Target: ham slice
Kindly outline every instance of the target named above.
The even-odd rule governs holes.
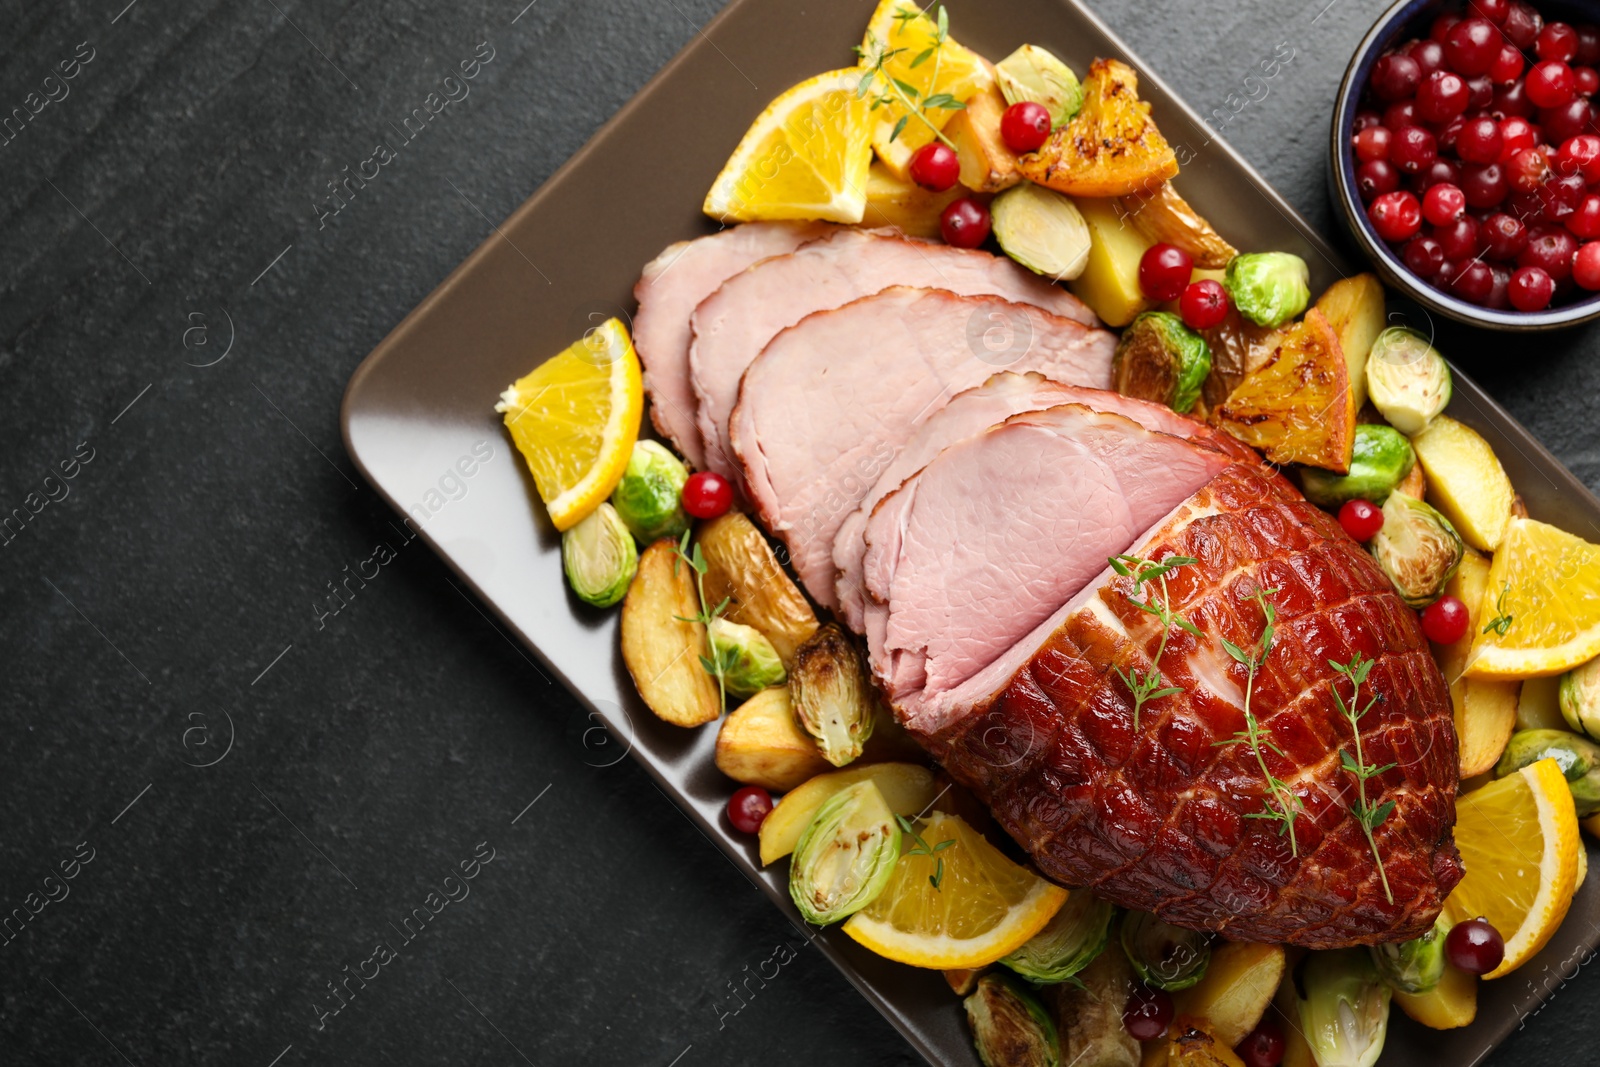
[[[895,285],[935,288],[963,295],[992,295],[1041,308],[1087,325],[1096,325],[1094,317],[1076,297],[1004,257],[915,240],[888,232],[842,229],[789,255],[771,258],[731,278],[694,310],[689,362],[696,404],[696,422],[707,468],[732,479],[737,473],[729,436],[729,421],[745,371],[777,333],[815,312],[835,308]],[[958,325],[956,337],[972,327],[978,340],[997,346],[997,356],[1016,340],[1003,323],[976,323]],[[868,348],[860,354],[870,361],[876,354]]]
[[[1110,334],[1032,307],[989,296],[965,297],[938,290],[894,288],[809,317],[775,337],[745,373],[732,423],[732,439],[752,506],[769,531],[786,543],[796,573],[815,599],[832,608],[835,572],[832,549],[838,528],[921,423],[958,393],[981,384],[999,369],[1034,371],[1057,381],[1098,389],[1108,387],[1115,339]],[[974,335],[1004,323],[1013,342],[997,347]]]

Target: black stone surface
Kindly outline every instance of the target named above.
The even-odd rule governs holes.
[[[360,483],[338,440],[337,408],[345,380],[372,346],[716,12],[716,0],[467,0],[195,2],[0,2],[0,116],[62,88],[44,79],[77,53],[75,75],[0,152],[0,514],[46,503],[0,546],[0,911],[41,909],[0,941],[0,1062],[22,1064],[830,1064],[915,1063],[903,1042],[818,955],[804,951],[739,1013],[719,1017],[718,998],[794,933],[630,764],[587,766],[574,702],[549,686],[424,548],[408,547],[336,615],[317,620],[329,586],[396,536],[386,508]],[[1099,12],[1202,112],[1228,107],[1248,65],[1286,41],[1296,57],[1225,133],[1306,215],[1331,228],[1322,172],[1330,102],[1349,53],[1381,3],[1105,2]],[[1520,341],[1445,329],[1441,342],[1591,486],[1600,485],[1593,330]],[[313,204],[483,41],[494,50],[469,94],[324,230]],[[1492,1063],[1586,1062],[1600,1031],[1592,1006],[1600,984],[1585,970]],[[494,857],[411,941],[396,929],[462,861]],[[375,972],[338,1013],[327,984]],[[388,963],[372,958],[380,940],[399,949]]]

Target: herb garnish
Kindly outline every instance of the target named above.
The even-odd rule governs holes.
[[[1203,636],[1197,628],[1169,607],[1166,575],[1181,567],[1197,563],[1197,558],[1174,555],[1156,563],[1130,554],[1107,559],[1116,574],[1134,580],[1136,593],[1141,592],[1147,582],[1160,582],[1160,597],[1150,594],[1143,600],[1130,598],[1130,603],[1160,620],[1162,627],[1160,642],[1148,673],[1133,669],[1126,673],[1116,666],[1113,670],[1129,689],[1134,698],[1133,727],[1138,729],[1140,712],[1146,702],[1182,692],[1182,687],[1166,686],[1158,666],[1174,624],[1197,637]]]
[[[1220,639],[1227,653],[1248,670],[1243,711],[1246,727],[1231,738],[1217,743],[1221,745],[1249,744],[1266,780],[1270,796],[1264,800],[1265,811],[1245,814],[1246,818],[1270,819],[1280,823],[1279,835],[1288,834],[1292,855],[1299,856],[1294,823],[1302,807],[1301,801],[1290,789],[1287,783],[1273,775],[1266,764],[1264,750],[1269,749],[1281,756],[1287,758],[1262,728],[1251,707],[1254,680],[1271,650],[1275,637],[1276,607],[1266,598],[1277,593],[1277,589],[1258,589],[1252,598],[1261,606],[1265,622],[1257,647],[1253,652],[1248,652],[1224,638]]]
[[[1487,623],[1481,632],[1485,634],[1493,632],[1501,637],[1505,636],[1512,624],[1513,615],[1505,611],[1505,601],[1509,593],[1509,581],[1504,586],[1496,601],[1496,616]]]
[[[935,857],[937,853],[955,844],[955,839],[946,839],[930,847],[926,840],[918,833],[912,822],[902,815],[896,814],[895,819],[904,833],[910,835],[916,843],[914,847],[906,851],[905,855],[915,855]],[[943,873],[943,857],[937,857],[935,873],[929,876],[930,883],[935,890],[940,890]]]
[[[858,99],[866,97],[881,74],[887,87],[874,94],[871,110],[900,103],[907,111],[896,123],[889,138],[891,142],[897,139],[913,115],[923,122],[938,139],[954,150],[955,144],[923,113],[926,108],[934,108],[949,111],[964,110],[966,105],[947,93],[932,94],[924,98],[917,88],[888,74],[885,69],[887,60],[908,50],[901,48],[890,48],[869,31],[867,47],[856,46],[858,57],[871,63],[858,84],[856,95]],[[948,14],[941,4],[938,9],[934,44],[911,59],[910,69],[915,69],[931,58],[934,62],[933,75],[929,82],[930,87],[937,87],[943,46],[948,41]],[[903,25],[925,16],[924,12],[910,8],[903,8],[892,17]]]
[[[1350,702],[1346,703],[1339,693],[1336,682],[1330,683],[1339,710],[1351,727],[1355,742],[1355,753],[1353,757],[1348,750],[1340,749],[1341,767],[1356,778],[1358,786],[1358,798],[1349,808],[1362,827],[1374,859],[1378,866],[1386,898],[1391,905],[1394,901],[1386,875],[1384,864],[1375,841],[1373,831],[1386,820],[1395,808],[1395,801],[1391,799],[1375,807],[1369,806],[1365,786],[1367,781],[1395,767],[1395,762],[1375,768],[1364,761],[1359,722],[1381,698],[1382,694],[1374,694],[1363,708],[1359,706],[1360,689],[1375,662],[1357,652],[1348,664],[1341,664],[1329,659],[1329,666],[1350,681],[1353,687]]]
[[[707,646],[712,654],[698,656],[704,670],[716,678],[722,703],[726,703],[725,675],[737,664],[738,650],[728,645],[719,650],[715,642],[710,639],[709,630],[713,622],[722,617],[731,602],[731,597],[725,597],[713,610],[707,607],[703,584],[703,579],[708,569],[700,544],[695,541],[691,552],[689,546],[691,531],[686,530],[675,549],[674,576],[678,573],[679,563],[687,563],[694,572],[700,613],[693,617],[674,616],[678,621],[699,623],[707,628]]]

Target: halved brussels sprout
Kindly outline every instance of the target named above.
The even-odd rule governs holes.
[[[1371,953],[1381,977],[1392,989],[1409,994],[1424,994],[1433,990],[1443,977],[1445,965],[1444,947],[1450,924],[1442,914],[1433,927],[1421,937],[1398,943],[1387,943],[1371,946]]]
[[[1089,227],[1072,199],[1032,182],[1024,182],[998,195],[990,204],[994,237],[1008,256],[1034,272],[1057,281],[1076,279],[1087,266],[1091,245]]]
[[[816,811],[800,838],[792,857],[789,878],[790,894],[805,920],[820,926],[840,921],[871,903],[884,889],[900,856],[901,833],[894,815],[876,784],[868,778],[835,794]]]
[[[1145,984],[1170,991],[1185,989],[1198,983],[1204,976],[1211,957],[1210,934],[1169,924],[1148,913],[1130,911],[1124,915],[1120,930],[1121,945],[1131,965]]]
[[[1319,1067],[1372,1067],[1380,1057],[1386,1039],[1391,993],[1389,986],[1382,981],[1369,952],[1359,949],[1312,952],[1303,965],[1297,992],[1300,1027]]]
[[[976,990],[963,1001],[979,1060],[987,1067],[1059,1067],[1060,1048],[1057,1030],[1049,1014],[1033,993],[1016,980],[994,972],[980,978]]]
[[[1108,942],[1114,910],[1112,905],[1084,890],[1073,890],[1064,905],[1041,931],[999,962],[1022,976],[1038,984],[1060,983],[1074,977],[1097,958]]]
[[[999,86],[1008,106],[1026,100],[1043,104],[1050,113],[1052,128],[1059,127],[1075,116],[1082,106],[1083,90],[1074,72],[1050,51],[1035,45],[1023,45],[995,66]]]
[[[636,442],[623,475],[612,494],[610,502],[640,544],[648,544],[662,538],[679,539],[690,524],[681,507],[681,494],[688,477],[688,471],[682,462],[666,448],[655,441],[641,440]]]
[[[1572,729],[1595,739],[1600,739],[1600,657],[1570,670],[1561,676],[1558,688],[1558,701],[1563,717]]]
[[[1418,610],[1437,600],[1465,554],[1465,546],[1451,523],[1433,507],[1422,501],[1401,493],[1392,493],[1382,507],[1383,527],[1370,543],[1369,550],[1407,605]]]
[[[1369,398],[1384,418],[1398,430],[1408,435],[1416,434],[1447,407],[1452,395],[1452,377],[1445,359],[1418,331],[1405,327],[1389,327],[1379,334],[1370,351],[1366,367]]]
[[[1582,818],[1600,811],[1600,746],[1585,738],[1563,730],[1534,729],[1519,731],[1512,736],[1495,770],[1496,778],[1503,778],[1542,758],[1553,758],[1565,776],[1573,796],[1578,816]]]
[[[845,766],[861,755],[864,743],[871,736],[876,718],[876,705],[859,649],[837,624],[827,623],[796,651],[789,686],[795,716],[802,728],[814,739],[824,758],[837,767]]]
[[[786,680],[786,672],[781,659],[770,641],[753,627],[717,618],[707,628],[712,657],[722,665],[724,686],[729,694],[739,697],[748,697],[770,686],[781,684]]]
[[[1113,387],[1118,393],[1168,405],[1177,413],[1187,413],[1199,398],[1203,385],[1212,368],[1212,357],[1205,339],[1185,325],[1180,317],[1168,312],[1153,311],[1140,314],[1125,329],[1118,343],[1113,360]]]
[[[1289,253],[1269,252],[1241,254],[1230,261],[1226,269],[1224,284],[1235,306],[1243,316],[1261,326],[1275,328],[1301,314],[1310,302],[1309,269],[1304,259]]]
[[[579,598],[597,607],[608,607],[622,601],[637,569],[638,553],[633,536],[610,504],[602,502],[596,510],[562,534],[563,567],[570,586]]]
[[[1319,468],[1304,468],[1301,481],[1304,496],[1323,508],[1336,508],[1348,501],[1360,498],[1381,506],[1395,489],[1415,467],[1416,457],[1409,440],[1396,429],[1380,424],[1358,424],[1355,429],[1349,473],[1341,476]]]

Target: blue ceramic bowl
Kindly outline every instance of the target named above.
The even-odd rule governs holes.
[[[1467,324],[1503,331],[1532,332],[1562,328],[1600,317],[1600,293],[1585,294],[1574,300],[1536,312],[1490,309],[1464,301],[1418,278],[1374,231],[1357,190],[1350,130],[1375,62],[1391,47],[1409,38],[1426,36],[1432,17],[1444,11],[1461,11],[1465,3],[1447,3],[1442,0],[1402,0],[1386,10],[1357,47],[1339,90],[1331,128],[1329,160],[1330,193],[1349,232],[1388,284],[1430,310]],[[1557,18],[1572,22],[1600,22],[1600,2],[1579,3],[1539,2],[1533,4],[1547,20]]]

